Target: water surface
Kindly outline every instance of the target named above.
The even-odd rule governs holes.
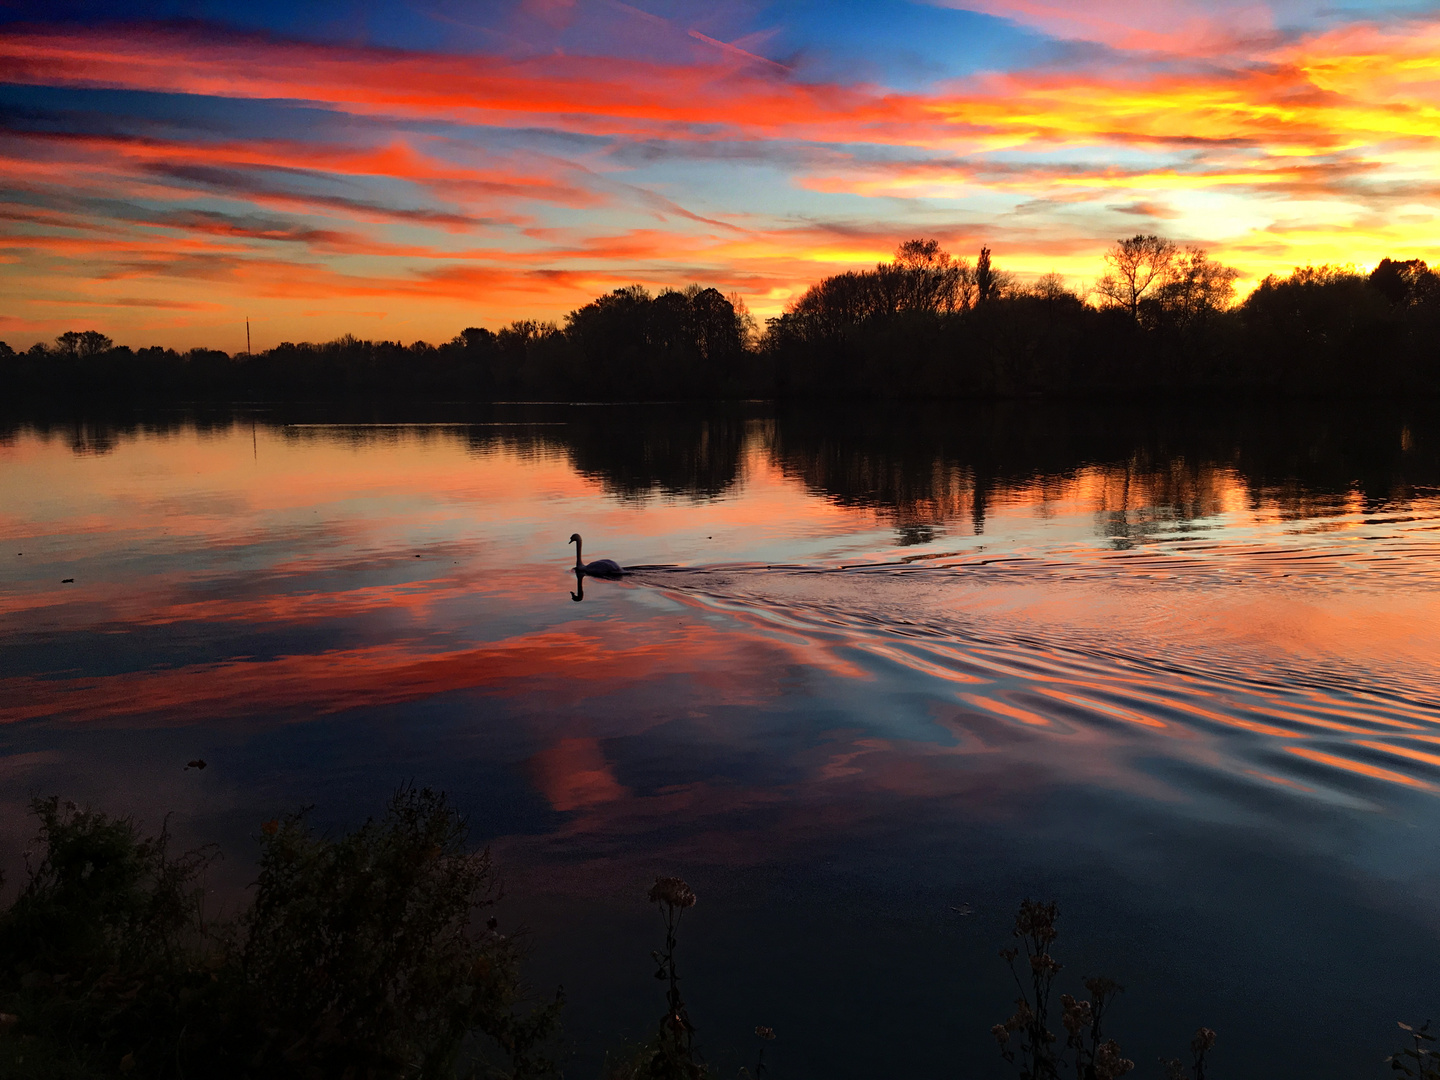
[[[778,1030],[767,1060],[779,1076],[1005,1075],[986,1030],[1010,1011],[1000,948],[1022,896],[1060,900],[1066,977],[1105,972],[1126,984],[1116,1034],[1144,1068],[1208,1023],[1235,1074],[1377,1075],[1397,1019],[1429,1016],[1440,949],[1440,694],[1434,682],[1440,647],[1440,424],[1422,414],[1305,409],[1171,414],[1010,406],[864,412],[533,406],[358,418],[299,411],[11,423],[0,446],[0,836],[11,877],[31,828],[22,808],[31,794],[57,792],[156,823],[167,810],[187,840],[219,840],[231,855],[213,883],[219,897],[244,887],[258,822],[303,804],[326,826],[353,825],[409,779],[452,791],[505,871],[507,920],[531,925],[535,981],[566,984],[573,1076],[594,1075],[604,1048],[643,1034],[662,1007],[647,964],[656,922],[642,895],[656,873],[684,875],[702,898],[686,924],[683,973],[707,1055],[729,1074],[752,1053],[756,1023]],[[587,556],[647,567],[619,581],[574,582],[572,531],[585,534]]]

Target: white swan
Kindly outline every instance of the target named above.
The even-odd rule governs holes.
[[[586,564],[582,561],[582,539],[579,533],[574,533],[568,541],[576,545],[576,558],[575,569],[577,573],[599,577],[617,577],[623,575],[623,568],[617,563],[610,559],[602,559]]]

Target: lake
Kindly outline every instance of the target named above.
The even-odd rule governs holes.
[[[882,409],[541,405],[393,410],[264,409],[9,421],[0,426],[0,849],[13,888],[33,826],[26,800],[52,792],[173,830],[184,843],[219,842],[227,854],[208,882],[221,906],[248,884],[260,822],[307,804],[322,828],[354,826],[407,781],[450,791],[503,872],[502,924],[528,926],[533,984],[566,986],[570,1076],[597,1076],[605,1049],[645,1036],[665,1007],[649,956],[661,924],[643,896],[657,874],[684,876],[700,897],[681,928],[680,973],[705,1056],[727,1076],[754,1060],[756,1024],[777,1030],[765,1059],[772,1077],[1008,1076],[987,1029],[1013,1010],[1001,949],[1022,898],[1058,900],[1063,989],[1099,973],[1124,983],[1112,1030],[1145,1076],[1204,1024],[1219,1031],[1213,1066],[1224,1075],[1382,1076],[1401,1021],[1434,1014],[1440,942],[1440,418],[1400,406],[1151,407],[1008,403]],[[586,556],[643,568],[618,581],[574,579],[571,532],[584,534]]]

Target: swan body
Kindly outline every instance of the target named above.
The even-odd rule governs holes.
[[[576,544],[576,556],[575,571],[579,574],[598,577],[618,577],[624,574],[623,568],[612,559],[600,559],[587,564],[582,561],[582,546],[583,542],[580,534],[576,533],[571,536],[569,542]]]

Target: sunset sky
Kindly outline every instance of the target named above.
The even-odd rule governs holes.
[[[51,0],[0,7],[0,338],[19,349],[68,329],[99,329],[124,344],[243,349],[247,315],[256,347],[339,336],[444,341],[466,326],[558,317],[597,293],[634,281],[656,288],[699,282],[740,294],[763,319],[823,275],[885,259],[903,238],[933,235],[958,256],[990,245],[998,265],[1025,275],[1056,271],[1083,289],[1101,272],[1100,252],[1118,237],[1147,231],[1202,245],[1243,272],[1242,287],[1298,264],[1436,256],[1440,199],[1440,3],[1069,0],[782,0],[390,0],[265,3]]]

